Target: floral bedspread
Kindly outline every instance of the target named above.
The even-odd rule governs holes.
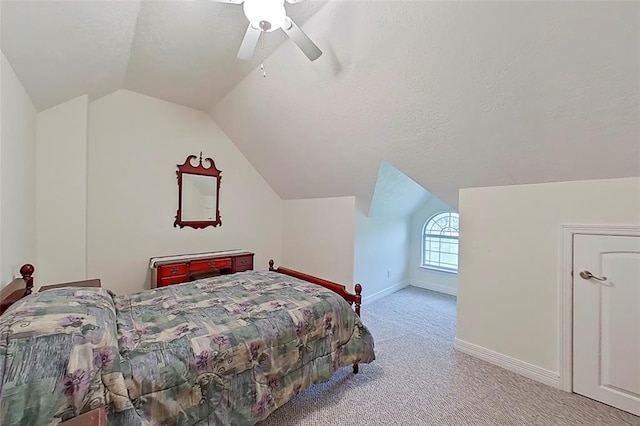
[[[338,368],[355,362],[368,363],[374,359],[373,338],[345,300],[329,290],[279,273],[248,271],[117,297],[102,289],[67,289],[44,292],[23,299],[0,318],[0,417],[3,425],[53,424],[106,404],[109,425],[251,425],[262,419],[313,383],[328,380]]]
[[[58,423],[113,401],[128,401],[124,380],[119,370],[120,366],[115,323],[116,319],[115,307],[110,293],[103,289],[68,288],[38,293],[25,297],[15,304],[0,317],[0,422],[3,426],[16,425],[45,425]],[[114,383],[109,390],[105,389],[104,383]]]

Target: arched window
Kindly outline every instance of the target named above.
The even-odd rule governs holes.
[[[436,214],[427,220],[423,228],[422,261],[423,267],[453,272],[457,272],[458,268],[459,226],[459,214],[452,212],[441,212]]]

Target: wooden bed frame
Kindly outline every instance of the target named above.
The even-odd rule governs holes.
[[[269,270],[287,275],[322,286],[338,294],[346,300],[354,308],[356,315],[360,316],[362,287],[359,283],[355,285],[355,294],[348,292],[345,286],[340,284],[287,268],[282,267],[274,268],[274,261],[269,259]],[[35,270],[34,266],[30,264],[26,264],[21,267],[20,272],[23,278],[15,279],[0,291],[0,315],[13,304],[22,298],[32,293],[33,285],[33,274]],[[359,366],[356,362],[353,366],[353,371],[356,375],[359,370]],[[70,286],[74,283],[68,283]]]
[[[0,314],[2,314],[7,308],[20,299],[32,293],[33,285],[33,278],[32,276],[35,270],[34,266],[30,264],[25,264],[20,269],[21,278],[16,279],[0,290]]]
[[[353,306],[356,314],[360,317],[362,285],[358,284],[355,285],[355,294],[348,292],[345,286],[340,284],[297,271],[283,267],[274,268],[274,261],[269,259],[269,270],[287,275],[307,281],[322,286],[331,290],[343,297],[349,304]],[[34,282],[33,276],[35,269],[33,265],[29,264],[25,264],[20,269],[21,278],[17,278],[0,290],[0,314],[4,312],[10,306],[22,298],[32,293]]]
[[[343,297],[350,305],[354,306],[355,313],[360,316],[362,286],[359,284],[355,284],[355,294],[349,293],[344,285],[343,285],[310,275],[290,269],[282,267],[274,268],[274,261],[269,259],[269,270],[272,271],[281,273],[319,285],[329,289]]]
[[[343,285],[310,275],[290,269],[282,267],[274,268],[274,260],[269,260],[269,270],[291,276],[297,278],[322,286],[331,290],[343,297],[350,305],[354,307],[355,313],[360,316],[362,286],[359,284],[355,284],[355,294],[349,293]],[[34,282],[33,276],[35,269],[33,265],[29,264],[25,264],[20,269],[21,278],[16,279],[0,290],[0,315],[13,304],[22,298],[32,293]],[[60,423],[60,426],[106,426],[106,414],[105,407],[99,407],[95,409],[64,422]],[[354,375],[359,372],[359,363],[354,363],[353,368]],[[62,287],[66,284],[72,285],[75,283],[64,283],[56,286]]]

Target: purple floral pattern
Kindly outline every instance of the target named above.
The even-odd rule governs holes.
[[[258,359],[258,358],[260,347],[259,343],[250,343],[249,350],[249,359],[250,361],[254,361]]]
[[[220,346],[227,345],[229,344],[229,340],[228,336],[224,335],[216,335],[211,337],[211,343]]]
[[[61,326],[65,328],[70,327],[81,327],[83,324],[83,318],[79,316],[69,316],[62,318],[60,321]]]
[[[137,327],[136,326],[135,331],[138,336],[142,336],[149,335],[152,333],[150,329],[147,328]]]
[[[95,366],[101,369],[107,369],[112,366],[115,359],[115,356],[111,350],[107,349],[99,349],[94,352],[94,362]]]
[[[281,308],[286,307],[286,303],[285,303],[281,301],[272,301],[270,305],[272,309],[277,309]]]
[[[194,306],[190,303],[186,301],[176,301],[172,303],[169,303],[166,307],[167,310],[172,311],[184,311],[189,309],[193,307]]]
[[[200,353],[201,354],[196,355],[195,362],[198,371],[205,371],[208,369],[212,359],[212,352],[206,350]]]
[[[93,289],[67,287],[29,295],[15,304],[7,314],[0,316],[0,331],[8,345],[0,349],[0,413],[4,413],[0,424],[58,424],[72,415],[82,413],[97,406],[105,404],[106,386],[114,385],[114,393],[126,394],[126,384],[119,372],[120,360],[118,349],[115,304],[109,291],[98,288]],[[37,410],[20,410],[15,407],[24,407],[34,400],[38,403]],[[8,364],[14,371],[11,376],[1,373]],[[11,364],[6,363],[8,359],[12,359]],[[25,353],[33,354],[24,358]],[[28,324],[28,329],[22,326]]]
[[[263,417],[266,412],[267,414],[267,410],[268,410],[272,400],[270,395],[266,394],[265,394],[258,400],[254,408],[254,410],[255,414],[259,417]]]
[[[90,382],[90,377],[86,370],[78,369],[72,373],[68,373],[65,377],[63,381],[63,391],[65,395],[69,396],[73,396],[79,393],[84,393],[87,389]]]
[[[34,315],[35,313],[35,309],[31,308],[26,308],[28,309],[23,309],[14,311],[11,315],[14,317],[18,318],[22,318]]]
[[[128,347],[132,345],[133,345],[134,341],[133,339],[127,336],[123,336],[118,339],[118,344],[120,348]]]
[[[306,308],[302,311],[305,321],[309,322],[313,320],[314,318],[314,314],[312,310],[307,308]]]
[[[277,375],[272,375],[268,377],[267,383],[270,388],[275,389],[279,389],[280,385],[280,377]]]
[[[296,383],[293,388],[293,394],[296,395],[300,394],[300,393],[302,389],[302,385],[300,383]]]
[[[332,317],[326,315],[324,323],[325,325],[325,330],[331,330],[333,327],[333,321]]]
[[[242,316],[246,314],[246,309],[243,308],[239,306],[236,306],[231,312],[233,315],[238,317]]]

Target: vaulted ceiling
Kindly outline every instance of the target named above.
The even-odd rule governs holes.
[[[1,47],[37,109],[42,110],[86,93],[93,99],[123,88],[205,111],[214,105],[258,65],[262,56],[259,50],[252,61],[236,60],[236,54],[247,26],[241,6],[210,1],[101,1],[91,0],[51,1],[1,1]],[[301,25],[327,2],[311,1],[288,6],[289,16]],[[264,54],[268,55],[288,39],[281,30],[265,36]]]
[[[372,199],[381,161],[386,161],[453,207],[457,205],[457,189],[466,187],[634,176],[640,176],[640,2],[516,2],[364,1],[333,1],[323,2],[310,1],[286,6],[291,16],[325,53],[312,63],[279,31],[265,37],[266,79],[258,68],[259,58],[246,62],[234,58],[247,24],[240,7],[207,1],[84,2],[2,2],[2,49],[39,110],[87,92],[93,99],[122,87],[208,112],[281,197],[288,199],[354,195],[367,207]]]

